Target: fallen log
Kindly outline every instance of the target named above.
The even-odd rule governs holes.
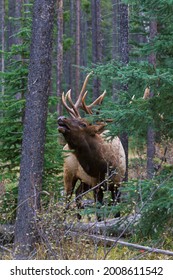
[[[124,236],[128,236],[133,234],[135,226],[139,220],[141,215],[140,214],[136,214],[134,215],[130,215],[126,217],[110,219],[99,222],[92,222],[84,223],[79,221],[75,223],[67,224],[66,223],[66,227],[67,231],[70,230],[78,232],[86,232],[90,234],[95,234],[111,236],[120,236],[118,235]]]
[[[84,223],[79,221],[74,223],[67,223],[67,222],[63,225],[67,231],[86,232],[90,234],[97,234],[102,235],[106,234],[108,236],[115,236],[120,235],[124,231],[123,237],[124,236],[125,236],[133,234],[135,224],[137,223],[140,217],[140,215],[134,215],[136,216],[131,215],[124,218],[118,218],[110,219],[100,222],[92,222]],[[14,236],[14,228],[15,226],[11,224],[0,224],[0,244],[12,243]],[[129,226],[133,224],[133,227]]]

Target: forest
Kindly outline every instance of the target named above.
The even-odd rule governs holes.
[[[173,134],[173,0],[64,0],[1,0],[0,5],[0,259],[66,260],[94,259],[99,260],[168,260],[173,259],[173,148],[172,142]],[[85,146],[87,139],[92,143],[91,151]]]

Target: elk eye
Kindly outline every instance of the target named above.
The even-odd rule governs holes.
[[[81,127],[85,127],[88,126],[84,123],[81,123],[80,125]]]

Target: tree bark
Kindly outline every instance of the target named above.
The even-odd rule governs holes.
[[[129,27],[128,10],[128,6],[129,5],[120,3],[119,5],[119,9],[120,25],[120,32],[119,41],[119,45],[120,61],[124,64],[128,64],[129,60]]]
[[[80,6],[80,0],[77,0],[76,3],[76,98],[77,98],[79,94],[80,84],[80,55],[81,57],[80,50],[80,34],[81,30],[80,25],[80,13],[81,15]]]
[[[8,17],[9,19],[7,25],[7,50],[11,49],[10,48],[14,43],[14,22],[10,19],[13,17],[15,17],[15,2],[17,2],[13,0],[9,0],[8,3]]]
[[[128,9],[128,5],[120,3],[119,8],[120,26],[119,46],[120,61],[122,64],[127,65],[129,61],[129,28]],[[124,180],[127,181],[128,181],[128,136],[126,132],[123,132],[120,138],[125,151],[126,159],[126,171]],[[121,86],[124,91],[128,91],[128,86],[129,85],[125,84]]]
[[[112,0],[112,10],[113,14],[112,21],[112,29],[113,33],[112,40],[112,58],[113,60],[118,61],[119,57],[118,47],[119,31],[119,27],[118,12],[119,0]],[[113,95],[113,100],[116,101],[118,100],[118,93],[117,93],[119,88],[118,83],[114,82],[113,81],[113,86],[112,88],[113,92],[112,97]]]
[[[101,62],[102,58],[102,54],[101,37],[101,17],[100,0],[92,0],[92,61],[94,65]],[[97,78],[96,77],[93,81],[93,97],[94,101],[99,95],[100,87],[100,80]]]
[[[1,52],[2,50],[1,57],[1,70],[2,74],[4,73],[5,69],[4,50],[5,52],[5,1],[3,0],[2,1],[0,13],[1,19],[1,43],[0,41],[1,47]],[[4,94],[4,88],[3,81],[4,83],[4,78],[1,78],[2,85],[1,86],[1,91],[3,97]]]
[[[37,225],[37,211],[39,210],[40,202],[40,193],[42,186],[43,163],[44,159],[44,150],[47,112],[49,92],[50,92],[51,69],[52,63],[51,63],[53,22],[54,8],[55,0],[35,0],[33,10],[33,19],[31,45],[30,60],[28,82],[28,90],[26,98],[26,104],[22,148],[22,152],[20,170],[20,176],[18,192],[18,202],[17,215],[15,227],[15,240],[14,255],[16,259],[27,259],[34,247],[38,237],[36,223]]]
[[[82,66],[87,67],[87,38],[88,28],[87,21],[87,17],[86,12],[81,10],[81,64]],[[81,78],[83,81],[85,78],[85,73],[81,73],[83,74]]]
[[[62,95],[62,84],[63,66],[63,0],[58,0],[57,3],[57,25],[58,29],[57,44],[57,96],[59,99],[57,107],[57,111],[58,115],[60,115],[62,114],[61,93]]]

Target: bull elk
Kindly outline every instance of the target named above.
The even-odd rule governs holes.
[[[116,171],[111,178],[111,181],[108,186],[111,192],[112,200],[115,201],[118,190],[117,188],[123,179],[126,167],[125,160],[125,153],[120,140],[117,136],[112,140],[107,141],[104,135],[105,123],[91,124],[80,116],[79,107],[88,114],[93,114],[92,108],[96,105],[101,103],[105,95],[105,91],[92,103],[90,105],[86,105],[85,101],[87,93],[86,86],[91,73],[89,73],[85,79],[82,89],[75,104],[73,102],[71,96],[71,89],[66,94],[62,93],[62,103],[72,118],[67,118],[61,115],[58,119],[58,129],[60,133],[62,133],[67,143],[63,149],[67,151],[64,161],[64,183],[66,196],[70,198],[74,190],[77,181],[80,180],[81,183],[76,191],[76,195],[90,188],[95,186],[104,180],[106,175],[113,171]],[[103,200],[103,188],[100,187],[94,191],[95,200],[102,204]],[[81,207],[81,202],[77,199],[77,206]],[[72,152],[68,151],[72,149]]]

